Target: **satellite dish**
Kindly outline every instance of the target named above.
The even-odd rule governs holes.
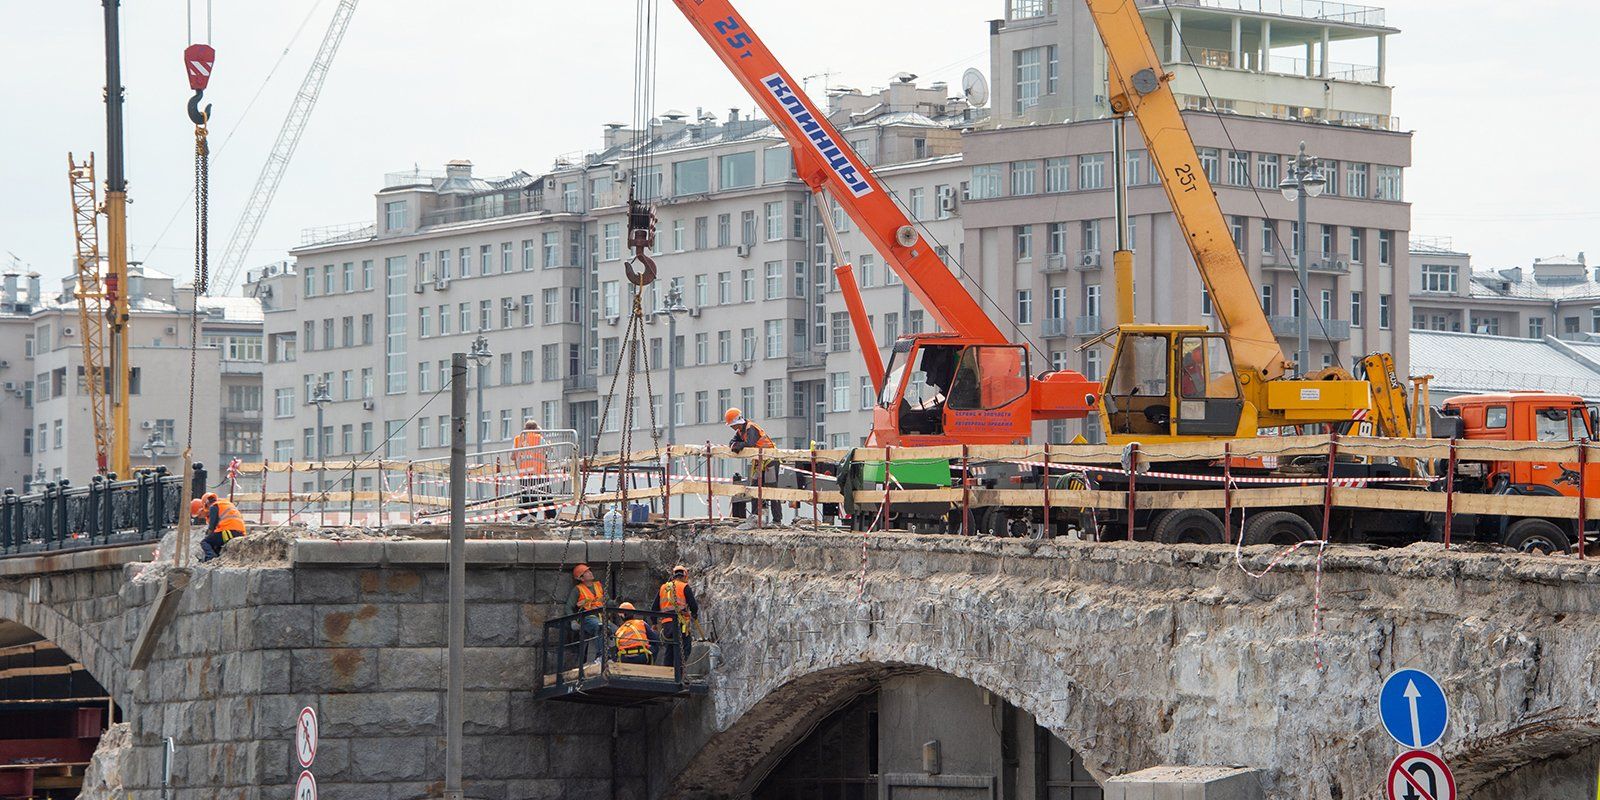
[[[970,105],[976,108],[985,106],[989,98],[989,87],[988,82],[982,73],[977,68],[968,68],[962,76],[962,85],[963,95]]]

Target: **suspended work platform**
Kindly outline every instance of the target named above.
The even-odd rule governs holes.
[[[602,611],[582,612],[547,620],[544,624],[535,699],[585,703],[621,707],[646,705],[707,692],[707,677],[687,669],[670,631],[677,624],[674,613],[619,609],[609,605]],[[650,663],[631,663],[620,660],[617,646],[619,627],[629,620],[642,621],[647,629]],[[624,649],[636,643],[624,635]]]

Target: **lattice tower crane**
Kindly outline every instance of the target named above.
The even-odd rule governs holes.
[[[84,162],[77,162],[69,152],[68,161],[75,237],[76,297],[79,314],[80,339],[83,347],[84,377],[93,423],[97,472],[103,474],[108,471],[111,445],[110,414],[105,376],[106,354],[106,334],[104,326],[108,304],[100,263],[97,190],[93,154]]]

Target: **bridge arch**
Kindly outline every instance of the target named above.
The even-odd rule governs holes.
[[[131,688],[127,680],[128,671],[117,650],[123,645],[123,620],[119,615],[103,620],[77,620],[65,614],[52,603],[29,597],[35,582],[47,579],[35,578],[18,582],[0,582],[0,621],[9,621],[28,629],[57,646],[72,659],[81,664],[93,679],[108,692],[119,707],[128,708]],[[66,607],[75,610],[83,609],[84,605],[75,603]]]

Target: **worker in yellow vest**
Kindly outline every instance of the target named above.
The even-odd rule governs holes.
[[[247,534],[242,513],[232,502],[218,497],[215,493],[207,493],[200,499],[207,515],[207,532],[201,543],[203,555],[201,561],[208,561],[218,556],[230,540]]]
[[[651,634],[645,622],[629,612],[635,611],[635,606],[630,602],[623,602],[618,607],[618,618],[620,622],[612,633],[615,646],[616,660],[622,663],[647,665],[651,663]]]
[[[691,624],[698,616],[698,604],[693,590],[688,581],[686,566],[680,564],[673,567],[670,579],[659,587],[657,596],[652,606],[653,611],[676,614],[673,618],[660,620],[662,646],[661,651],[661,665],[676,666],[680,657],[686,663],[692,651]]]
[[[578,633],[577,651],[580,663],[585,660],[590,644],[599,636],[602,625],[602,610],[605,603],[605,590],[602,582],[597,580],[587,563],[573,567],[572,574],[575,584],[567,603],[567,615],[584,614],[573,621],[572,629]]]
[[[747,449],[776,449],[776,444],[758,425],[747,420],[739,408],[733,407],[725,411],[725,423],[734,431],[729,448],[737,455]],[[749,485],[776,486],[778,478],[778,462],[752,459]],[[782,504],[774,499],[766,503],[774,525],[782,522]],[[763,509],[758,502],[754,516],[740,527],[746,528],[758,526]],[[735,516],[740,516],[743,506],[736,501]]]
[[[523,429],[515,438],[513,444],[513,456],[517,471],[520,489],[518,506],[520,510],[518,516],[519,520],[532,520],[535,516],[535,510],[543,507],[545,519],[554,519],[556,515],[552,495],[549,489],[548,461],[542,443],[542,435],[538,421],[528,417],[524,422]]]

